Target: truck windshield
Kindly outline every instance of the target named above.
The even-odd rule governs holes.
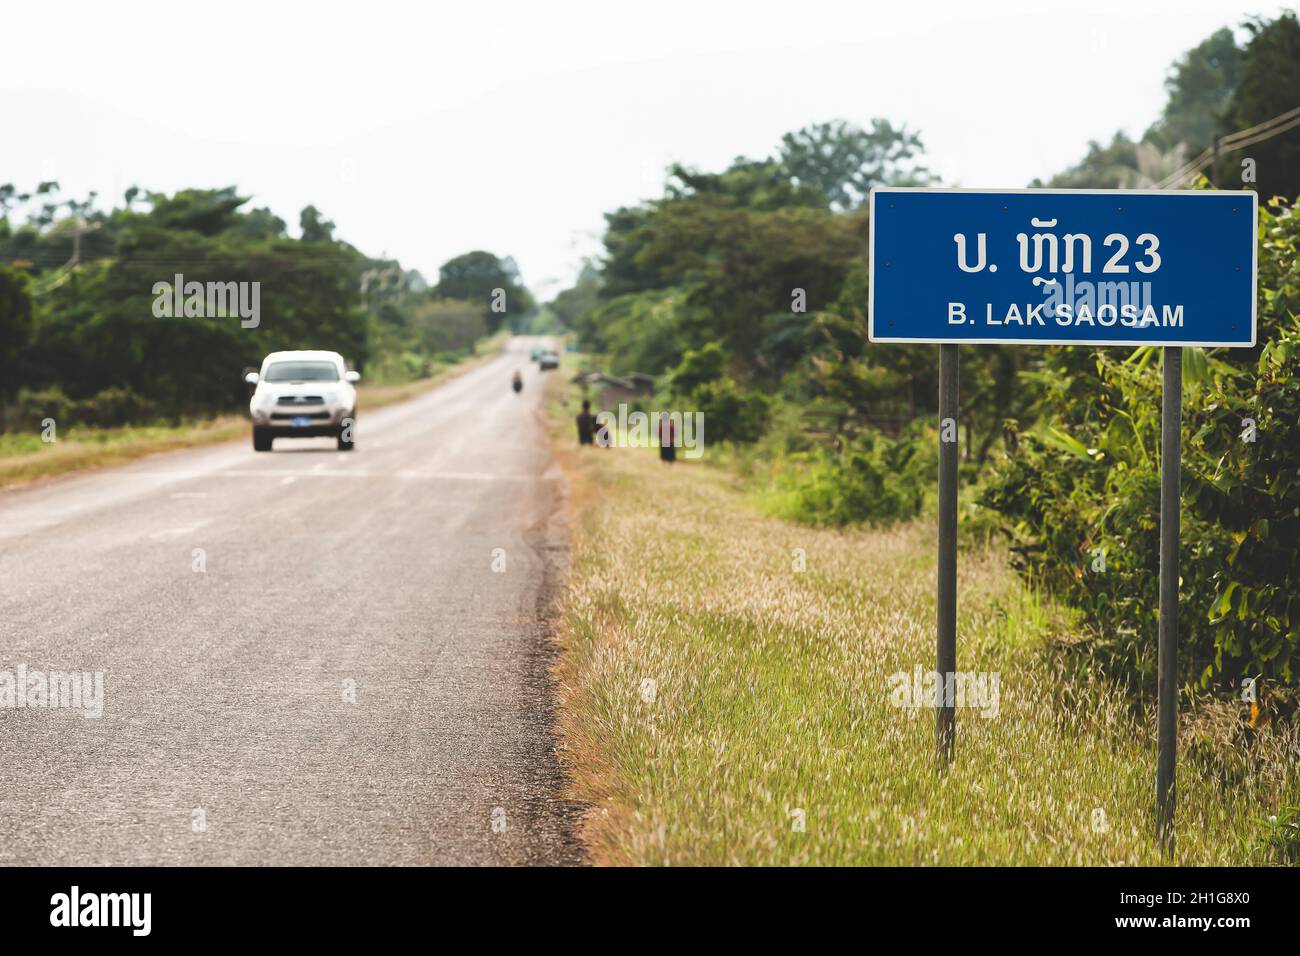
[[[270,382],[314,381],[334,382],[339,380],[337,367],[329,361],[284,361],[271,363],[263,380]]]

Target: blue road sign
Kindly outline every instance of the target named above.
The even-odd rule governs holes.
[[[1255,345],[1257,198],[1251,191],[987,190],[879,188],[870,194],[870,341],[972,344],[1035,344],[1249,346]]]

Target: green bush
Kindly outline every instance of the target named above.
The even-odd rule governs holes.
[[[40,430],[44,419],[51,418],[62,428],[72,423],[70,412],[74,404],[58,386],[37,390],[23,388],[18,391],[10,420],[12,428],[22,431],[33,431]]]
[[[762,436],[766,427],[771,403],[766,395],[741,388],[734,380],[726,377],[700,385],[692,392],[687,402],[695,407],[687,410],[703,412],[707,441],[755,442]]]
[[[1300,644],[1300,430],[1300,327],[1299,323],[1265,346],[1260,357],[1252,389],[1242,398],[1211,403],[1192,442],[1199,454],[1188,463],[1185,492],[1197,516],[1220,527],[1220,547],[1205,582],[1213,592],[1208,617],[1215,638],[1215,669],[1223,669],[1226,662],[1291,683],[1300,677],[1300,657],[1293,659]],[[1254,421],[1254,441],[1242,440],[1249,433],[1243,419]]]
[[[58,386],[39,390],[21,389],[18,393],[10,420],[10,427],[20,431],[40,431],[44,419],[53,418],[61,430],[76,425],[99,427],[115,427],[146,422],[157,416],[152,404],[129,388],[119,387],[106,388],[89,398],[77,400],[69,398]]]
[[[1300,674],[1293,659],[1300,641],[1300,396],[1300,267],[1300,219],[1275,206],[1276,212],[1261,210],[1259,265],[1259,335],[1263,346],[1253,351],[1184,349],[1184,378],[1179,635],[1181,676],[1185,681],[1230,686],[1249,676],[1293,685]],[[1092,634],[1086,646],[1110,672],[1148,688],[1154,683],[1158,610],[1160,372],[1157,351],[1053,349],[1037,381],[1044,394],[1041,423],[1015,440],[980,501],[1004,516],[1020,568],[1083,611]]]
[[[823,449],[790,457],[791,467],[780,472],[768,501],[768,510],[781,517],[817,526],[843,526],[862,523],[881,525],[915,517],[926,508],[937,473],[937,440],[933,431],[916,425],[903,436],[895,440],[876,432],[867,432],[848,443],[841,451]]]
[[[688,349],[677,367],[671,371],[667,377],[669,390],[675,394],[691,394],[704,385],[722,378],[725,372],[726,354],[718,342],[710,342],[698,350]]]
[[[73,403],[71,410],[72,422],[101,427],[115,427],[148,421],[154,414],[154,409],[148,401],[128,388],[120,387],[110,387],[87,399]]]

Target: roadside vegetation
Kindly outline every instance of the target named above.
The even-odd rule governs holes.
[[[1000,675],[996,715],[959,709],[956,761],[946,776],[936,773],[934,710],[893,706],[891,675],[929,666],[934,654],[934,537],[929,519],[882,528],[813,528],[761,514],[743,481],[726,470],[685,463],[665,467],[651,449],[574,449],[569,406],[556,412],[555,442],[572,486],[574,560],[563,598],[560,742],[577,799],[588,805],[581,833],[596,862],[607,864],[1160,864],[1153,828],[1154,735],[1151,708],[1100,676],[1082,677],[1064,665],[1077,632],[1073,616],[1011,571],[1004,547],[968,539],[959,567],[959,668]],[[1199,694],[1182,709],[1177,864],[1280,864],[1296,859],[1297,835],[1284,827],[1300,801],[1300,744],[1294,724],[1272,723],[1244,739],[1249,711]]]
[[[273,350],[310,348],[339,351],[372,385],[398,385],[425,380],[470,355],[484,337],[529,324],[539,312],[511,259],[477,249],[442,264],[436,283],[392,260],[371,258],[335,235],[335,227],[312,205],[302,210],[297,237],[289,237],[286,223],[266,208],[245,208],[250,200],[232,188],[183,190],[170,195],[130,188],[115,208],[105,208],[97,197],[67,198],[53,180],[24,189],[0,184],[0,433],[30,436],[52,418],[64,433],[131,426],[172,427],[237,411],[248,399],[243,376]]]
[[[603,253],[549,306],[574,333],[593,370],[654,375],[654,393],[614,399],[644,410],[704,412],[707,466],[666,467],[626,449],[568,458],[576,480],[577,563],[567,614],[566,739],[580,792],[597,807],[588,828],[598,859],[645,862],[1157,862],[1152,838],[1158,513],[1159,354],[1155,350],[971,346],[961,354],[960,668],[1001,673],[1005,705],[997,720],[962,713],[958,765],[945,780],[934,777],[932,713],[890,707],[886,676],[933,664],[933,549],[937,376],[935,348],[868,343],[867,195],[873,186],[934,183],[918,132],[881,118],[863,127],[835,120],[787,134],[768,158],[740,158],[720,173],[672,166],[663,197],[608,213]],[[1300,223],[1300,131],[1287,131],[1224,153],[1198,182],[1260,193],[1258,347],[1185,351],[1180,642],[1179,862],[1287,862],[1296,859],[1300,698]],[[1117,134],[1047,186],[1150,189],[1221,136],[1273,119],[1300,103],[1300,24],[1292,13],[1219,31],[1170,66],[1167,107],[1137,142]],[[653,706],[636,691],[643,678],[660,688]],[[791,572],[792,549],[805,549],[807,572]],[[805,810],[807,833],[789,830],[794,808]],[[1110,829],[1090,829],[1097,808]]]
[[[103,208],[94,195],[81,200],[64,196],[53,180],[24,191],[11,184],[0,185],[0,486],[134,459],[149,453],[222,441],[240,436],[249,390],[242,377],[272,351],[303,348],[337,350],[363,375],[362,405],[370,409],[430,387],[506,333],[543,322],[550,313],[538,309],[512,261],[478,249],[444,262],[435,284],[395,261],[369,257],[335,235],[335,227],[312,205],[301,211],[298,237],[289,237],[286,223],[266,208],[252,208],[234,188],[180,191],[172,195],[129,189],[116,208]],[[177,275],[194,296],[164,293],[161,307],[157,284],[175,285]]]
[[[719,174],[672,166],[663,197],[607,214],[604,255],[551,304],[598,366],[619,376],[635,371],[655,376],[655,392],[642,406],[704,413],[710,460],[736,465],[770,514],[819,527],[883,526],[927,513],[933,506],[937,360],[931,346],[874,345],[866,340],[868,192],[872,186],[932,183],[919,133],[879,118],[863,129],[837,120],[787,134],[769,158],[740,158]],[[962,350],[960,391],[961,469],[968,519],[1009,542],[1017,569],[1080,612],[1087,656],[1142,694],[1154,693],[1160,361],[1156,350],[980,346]],[[1294,714],[1300,670],[1292,661],[1300,647],[1300,444],[1294,439],[1300,414],[1300,223],[1291,204],[1300,191],[1300,133],[1289,131],[1229,155],[1211,172],[1224,187],[1252,187],[1261,194],[1257,348],[1185,351],[1183,618],[1182,676],[1189,688],[1235,694],[1249,678],[1272,716]],[[1287,15],[1218,31],[1171,66],[1166,107],[1136,147],[1100,159],[1096,150],[1051,185],[1148,188],[1160,178],[1148,160],[1161,150],[1196,155],[1214,137],[1273,117],[1300,101],[1300,22]]]

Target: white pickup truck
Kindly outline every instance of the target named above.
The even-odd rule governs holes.
[[[351,451],[354,446],[353,432],[356,413],[356,391],[353,384],[360,379],[359,373],[347,369],[342,355],[331,351],[282,351],[269,354],[263,361],[260,372],[249,372],[244,379],[256,387],[250,401],[250,412],[253,423],[253,445],[255,452],[270,451],[275,437],[336,436],[338,451]]]

